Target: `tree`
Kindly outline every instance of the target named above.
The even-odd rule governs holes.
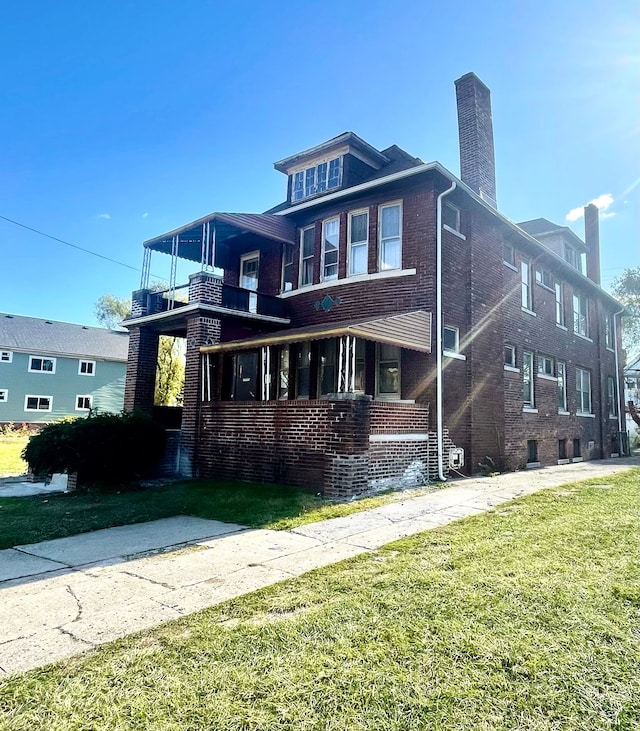
[[[640,268],[626,268],[622,274],[614,279],[612,285],[612,293],[626,308],[630,315],[622,318],[623,331],[622,335],[623,345],[630,354],[640,350]]]
[[[170,406],[181,405],[184,380],[185,354],[184,341],[180,338],[168,336],[160,336],[154,399],[156,405]],[[125,298],[121,298],[108,294],[103,294],[95,304],[96,318],[101,325],[110,329],[115,329],[121,321],[131,313],[131,301]],[[151,286],[151,290],[160,291],[166,288],[166,284],[162,282],[156,282]]]

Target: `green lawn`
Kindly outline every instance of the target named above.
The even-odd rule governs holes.
[[[284,529],[328,518],[341,516],[439,488],[433,487],[408,492],[394,493],[343,503],[333,503],[291,487],[237,482],[190,481],[137,491],[105,494],[89,493],[53,494],[43,497],[0,498],[0,549],[17,545],[73,535],[78,533],[183,514],[259,527]]]
[[[28,440],[28,436],[0,436],[0,477],[7,476],[20,475],[27,472],[27,464],[21,459],[20,455]]]
[[[610,478],[547,490],[474,517],[388,545],[379,551],[328,567],[117,642],[82,657],[8,679],[0,685],[0,730],[16,731],[110,730],[178,731],[288,729],[404,731],[416,729],[447,731],[592,731],[640,729],[639,679],[640,579],[638,521],[639,473],[637,469]]]

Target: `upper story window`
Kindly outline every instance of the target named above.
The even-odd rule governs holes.
[[[555,282],[554,286],[555,296],[555,320],[556,324],[562,327],[565,327],[565,318],[564,295],[564,289],[562,283]]]
[[[328,190],[339,187],[341,180],[342,169],[341,158],[337,157],[330,160],[326,160],[303,170],[298,171],[293,174],[291,201],[297,201]]]
[[[550,357],[542,355],[538,355],[538,374],[553,377],[554,375],[554,360]]]
[[[311,226],[301,230],[300,235],[300,287],[313,284],[314,243],[315,233],[315,227]]]
[[[80,360],[79,363],[78,374],[81,375],[94,376],[95,372],[96,362],[91,360]]]
[[[523,354],[523,363],[522,367],[523,381],[523,405],[525,409],[533,409],[535,405],[534,394],[533,371],[533,353],[526,350]]]
[[[573,295],[573,308],[574,332],[585,337],[589,337],[588,298],[582,295]]]
[[[293,290],[294,258],[294,246],[289,244],[283,244],[282,267],[281,292],[287,292]]]
[[[512,345],[504,345],[504,365],[511,368],[516,368],[516,347]]]
[[[40,372],[44,373],[55,374],[56,366],[56,358],[47,358],[31,356],[30,355],[28,371],[31,372]]]
[[[551,274],[548,270],[537,268],[535,274],[536,282],[541,285],[550,289],[554,289],[554,280]]]
[[[531,311],[532,309],[531,275],[530,265],[528,261],[524,260],[521,263],[521,304],[522,308]]]
[[[557,366],[557,389],[558,411],[562,412],[566,412],[568,407],[567,400],[566,366],[565,362],[558,361]]]
[[[368,267],[368,246],[369,224],[369,215],[368,211],[357,211],[349,214],[348,238],[349,275],[354,275],[367,273]]]
[[[591,414],[591,374],[589,370],[577,367],[576,372],[577,411],[578,414]]]
[[[13,352],[9,351],[0,351],[0,363],[11,363],[13,358]]]
[[[614,349],[614,319],[612,315],[607,315],[605,319],[605,339],[606,347],[612,350]]]
[[[583,272],[582,261],[582,255],[578,250],[566,243],[564,243],[563,250],[563,258],[573,267],[578,271]]]
[[[503,262],[507,264],[512,267],[515,267],[515,250],[513,246],[503,241]]]
[[[443,350],[452,353],[459,353],[459,328],[445,325],[443,329]]]
[[[379,210],[379,270],[400,269],[402,258],[401,244],[402,236],[402,207],[400,203],[381,206]]]
[[[442,208],[442,222],[444,226],[456,232],[460,232],[460,209],[454,205],[448,202],[445,202]]]
[[[322,270],[322,277],[323,281],[336,279],[338,275],[339,226],[339,218],[333,218],[323,222],[323,242],[322,259],[323,263]]]

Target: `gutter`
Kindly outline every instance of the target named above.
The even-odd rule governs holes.
[[[443,356],[443,329],[442,296],[442,202],[443,198],[453,192],[457,186],[456,182],[452,181],[451,186],[437,196],[437,223],[436,280],[436,319],[437,323],[436,352],[437,357],[436,368],[437,414],[437,446],[438,468],[438,479],[443,482],[447,479],[444,474],[443,469],[443,382],[442,362]]]

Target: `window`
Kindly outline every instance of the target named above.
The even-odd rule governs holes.
[[[515,252],[514,247],[507,243],[503,241],[503,262],[511,266],[515,266]]]
[[[6,389],[0,389],[0,403],[6,403],[8,400],[8,390]]]
[[[608,415],[611,417],[616,417],[618,412],[617,403],[615,381],[614,377],[608,376],[607,379],[607,393]]]
[[[591,375],[590,371],[580,368],[576,368],[576,381],[577,403],[577,414],[591,414]]]
[[[314,241],[315,235],[315,227],[311,226],[301,230],[300,239],[301,265],[300,263],[300,286],[304,286],[312,284],[313,280]]]
[[[582,295],[573,295],[573,310],[574,332],[585,337],[589,337],[588,301],[586,297]]]
[[[444,326],[443,333],[443,350],[455,353],[459,353],[459,328],[448,326]]]
[[[459,233],[460,231],[460,209],[450,203],[445,202],[442,208],[442,222],[444,226]]]
[[[558,412],[567,412],[567,397],[566,374],[566,363],[558,361],[557,366],[557,385],[558,407]]]
[[[525,408],[533,409],[535,404],[534,399],[533,368],[533,353],[525,351],[523,354],[523,403]]]
[[[565,325],[564,291],[562,283],[556,282],[554,286],[555,294],[555,320],[557,325],[564,327]]]
[[[573,267],[582,273],[582,258],[580,253],[573,247],[565,243],[564,248],[563,258]]]
[[[51,412],[52,408],[52,397],[48,396],[26,395],[25,398],[25,402],[24,411],[38,411]]]
[[[515,346],[509,345],[505,345],[504,350],[504,365],[512,368],[516,368],[516,350]]]
[[[538,445],[537,440],[527,440],[527,463],[538,463]]]
[[[567,460],[567,438],[558,440],[558,460]]]
[[[79,363],[78,375],[84,375],[91,376],[95,375],[95,368],[96,364],[95,361],[85,360],[80,360]]]
[[[553,359],[547,356],[542,356],[538,355],[538,374],[543,375],[554,377],[554,363]]]
[[[56,358],[46,358],[30,356],[28,372],[38,372],[55,374],[56,364]]]
[[[528,310],[532,310],[531,281],[530,266],[528,261],[521,261],[521,307]]]
[[[365,341],[361,339],[356,339],[355,356],[354,388],[354,392],[365,393],[365,366],[366,348]]]
[[[574,438],[573,441],[573,454],[574,458],[580,458],[581,456],[581,443],[579,438]]]
[[[282,267],[281,288],[281,292],[287,292],[293,290],[294,260],[294,247],[289,244],[284,244],[282,254]]]
[[[320,395],[326,395],[337,391],[336,383],[337,377],[336,350],[336,339],[321,340],[318,345],[318,369],[319,391]]]
[[[380,207],[379,238],[379,266],[380,270],[384,270],[397,269],[401,268],[401,219],[402,211],[401,204],[393,204]]]
[[[349,267],[349,274],[352,275],[367,273],[368,267],[368,241],[369,215],[367,211],[355,212],[349,215],[349,225],[348,229],[349,239],[348,247]]]
[[[338,277],[338,258],[339,236],[339,218],[334,218],[323,222],[323,281],[335,279]]]
[[[290,353],[289,346],[285,345],[280,348],[279,355],[278,382],[278,393],[277,398],[280,400],[285,400],[289,399],[290,391],[290,385],[289,381],[290,377],[290,369],[289,365],[290,361]]]
[[[612,350],[614,349],[614,319],[612,315],[607,315],[605,319],[605,339],[606,347]]]
[[[542,269],[537,268],[535,272],[536,282],[549,289],[554,289],[554,281],[552,276],[549,271]]]
[[[0,363],[11,363],[12,361],[13,356],[13,352],[9,351],[0,351]]]
[[[300,344],[297,351],[296,366],[296,397],[300,399],[308,399],[310,396],[310,373],[311,351],[309,342],[305,342]]]
[[[76,395],[76,404],[75,409],[78,411],[88,411],[92,408],[93,396],[91,395]]]
[[[400,350],[398,347],[384,344],[378,344],[376,353],[377,369],[377,395],[382,399],[400,399]]]
[[[341,181],[341,158],[335,158],[328,161],[324,161],[318,164],[293,173],[293,180],[291,198],[293,202],[339,186]]]

